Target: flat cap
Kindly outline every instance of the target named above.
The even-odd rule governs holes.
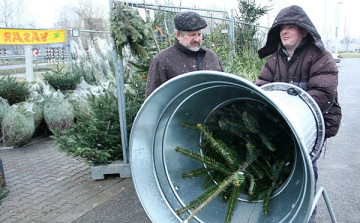
[[[206,21],[198,14],[194,12],[188,11],[186,12],[181,12],[177,14],[176,15],[174,19],[175,27],[177,30],[182,31],[191,31],[204,29],[207,25]]]

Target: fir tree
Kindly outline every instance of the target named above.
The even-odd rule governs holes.
[[[146,23],[141,17],[136,9],[130,7],[123,3],[119,1],[114,1],[114,5],[115,7],[111,9],[110,16],[110,28],[112,31],[112,35],[115,41],[115,44],[121,57],[123,57],[122,50],[123,47],[128,46],[130,48],[132,55],[137,56],[144,58],[148,56],[147,52],[145,49],[146,43],[148,36],[148,28]]]
[[[241,101],[217,110],[205,124],[201,124],[193,125],[184,123],[183,125],[187,127],[197,128],[202,134],[202,140],[199,152],[178,147],[174,150],[180,153],[204,164],[204,167],[193,170],[183,174],[184,179],[204,175],[209,175],[204,182],[205,191],[197,198],[190,202],[187,206],[176,211],[178,215],[190,210],[191,214],[187,217],[186,222],[193,218],[200,211],[212,200],[219,195],[223,200],[228,202],[228,206],[225,219],[226,223],[231,222],[233,212],[236,207],[238,197],[242,193],[248,194],[248,201],[263,200],[263,210],[266,215],[269,209],[271,194],[282,185],[287,178],[291,170],[295,151],[293,138],[291,137],[290,130],[284,119],[272,109],[265,105],[254,101]]]
[[[3,76],[5,77],[0,78],[0,97],[7,100],[10,105],[10,106],[19,102],[22,102],[27,100],[30,94],[29,85],[25,82],[21,82],[17,81],[15,77],[7,76]]]
[[[121,159],[122,157],[122,153],[120,127],[117,102],[116,97],[109,90],[97,96],[93,95],[89,95],[88,98],[92,111],[90,115],[79,111],[75,111],[76,122],[66,133],[63,137],[58,130],[54,132],[53,138],[55,139],[56,143],[60,145],[59,150],[67,152],[67,154],[77,157],[81,157],[86,159],[85,162],[92,164],[106,164],[114,160]]]

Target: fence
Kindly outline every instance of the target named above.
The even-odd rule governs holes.
[[[165,45],[174,38],[174,29],[173,18],[177,12],[185,11],[194,11],[201,15],[207,22],[208,27],[203,30],[204,38],[203,44],[205,47],[212,48],[217,45],[223,45],[225,40],[228,44],[228,48],[227,50],[230,55],[236,54],[234,45],[242,37],[243,33],[239,33],[237,28],[235,27],[246,26],[256,27],[258,30],[255,35],[255,40],[258,40],[256,44],[255,48],[261,46],[264,42],[265,37],[267,33],[268,27],[252,24],[235,19],[234,9],[228,16],[228,12],[223,10],[213,10],[197,8],[174,6],[149,4],[125,2],[130,6],[138,9],[141,15],[146,16],[151,10],[150,16],[155,17],[162,12],[165,21],[160,25],[156,23],[158,29],[157,36],[160,41]],[[222,38],[217,39],[217,42],[211,41],[217,32],[221,32]]]
[[[144,100],[144,94],[146,82],[147,70],[145,69],[141,70],[132,63],[134,58],[128,49],[123,49],[124,58],[121,62],[117,57],[117,53],[110,53],[107,59],[109,63],[110,69],[105,70],[100,67],[98,56],[103,54],[104,43],[106,41],[108,49],[112,49],[113,41],[109,31],[79,30],[79,36],[73,34],[73,30],[70,29],[68,33],[68,44],[59,44],[32,46],[39,53],[32,58],[35,60],[42,60],[49,64],[53,61],[56,63],[67,63],[70,69],[84,69],[83,73],[98,72],[105,76],[114,76],[118,89],[121,128],[123,143],[123,148],[127,148],[128,140],[127,134],[129,133],[134,119]],[[240,34],[236,32],[236,27],[242,25],[259,27],[258,38],[255,39],[261,40],[265,34],[265,27],[249,24],[239,21],[235,21],[233,11],[229,17],[227,11],[162,5],[143,4],[127,2],[129,6],[136,8],[144,19],[148,16],[153,19],[156,29],[153,30],[153,36],[157,45],[157,52],[171,45],[174,39],[174,28],[173,19],[176,13],[183,11],[195,11],[204,17],[209,26],[203,32],[203,45],[211,49],[221,46],[222,50],[219,56],[232,57],[236,53],[234,45],[238,40]],[[87,63],[93,66],[95,70],[85,70],[89,66],[83,61],[79,64],[79,58],[75,59],[74,54],[76,50],[81,51],[82,59]],[[17,59],[23,59],[23,56],[9,56],[5,57],[0,55],[0,60]],[[125,108],[126,103],[126,111],[120,111]],[[125,154],[124,158],[126,163],[127,159]],[[147,62],[150,62],[150,57]],[[102,46],[98,44],[101,42]]]

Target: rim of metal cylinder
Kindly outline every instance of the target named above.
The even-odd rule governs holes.
[[[311,159],[315,159],[321,151],[321,150],[323,146],[325,134],[325,126],[322,113],[319,107],[315,101],[310,95],[300,88],[294,85],[285,83],[271,83],[261,86],[262,87],[260,88],[266,91],[284,91],[295,96],[298,96],[305,102],[312,114],[316,123],[316,128],[317,130],[315,142],[313,148],[310,149],[309,152]]]
[[[194,164],[173,154],[173,149],[168,149],[174,141],[179,140],[187,145],[196,144],[193,135],[186,135],[180,139],[176,138],[183,133],[181,128],[176,127],[183,118],[194,119],[204,119],[212,109],[224,100],[232,100],[236,98],[250,98],[256,100],[265,101],[275,107],[272,99],[266,96],[266,92],[247,80],[235,75],[212,71],[200,71],[181,75],[168,81],[153,92],[141,107],[134,122],[130,138],[130,161],[133,182],[140,201],[149,217],[154,222],[161,222],[165,219],[169,222],[178,222],[183,220],[174,211],[182,206],[185,201],[199,191],[197,182],[183,182],[175,173],[183,171],[178,169],[180,163],[180,168],[187,168]],[[293,204],[286,204],[286,208],[292,211],[294,216],[284,217],[289,222],[302,222],[302,217],[310,215],[311,207],[305,204],[312,204],[314,185],[310,158],[305,150],[305,146],[299,137],[295,135],[299,148],[297,148],[296,173],[294,173],[298,179],[292,178],[282,195],[275,198],[284,202],[293,194],[299,192]],[[250,213],[247,217],[254,220],[248,222],[262,222],[261,209],[253,206],[251,211],[245,204],[241,203],[238,209],[244,208]],[[225,210],[222,204],[217,201],[206,210],[211,215]],[[274,207],[274,213],[281,211],[284,207]],[[196,222],[207,222],[205,218],[199,217]],[[193,104],[192,109],[188,112],[188,104]],[[197,117],[193,117],[192,111],[198,112]],[[205,106],[203,98],[211,105]],[[192,188],[191,192],[186,188]],[[209,92],[214,95],[209,96]]]

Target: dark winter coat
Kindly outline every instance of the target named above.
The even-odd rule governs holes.
[[[340,126],[341,118],[341,108],[338,102],[337,86],[338,84],[338,70],[335,62],[330,52],[326,50],[316,29],[303,9],[297,6],[290,6],[280,11],[269,31],[266,46],[258,51],[260,58],[270,55],[267,60],[258,77],[256,84],[260,86],[272,82],[284,82],[293,84],[303,89],[312,96],[317,103],[323,114],[325,125],[325,139],[336,135]],[[289,57],[281,43],[280,36],[280,26],[288,24],[293,24],[308,31],[308,35],[296,49],[292,57]]]
[[[215,53],[211,50],[204,47],[201,47],[199,51],[195,52],[190,50],[185,47],[176,39],[175,40],[174,45],[162,51],[153,58],[149,69],[149,73],[147,81],[146,92],[146,98],[158,87],[170,79],[179,75],[190,72],[200,70],[205,70],[224,71],[219,60]]]

